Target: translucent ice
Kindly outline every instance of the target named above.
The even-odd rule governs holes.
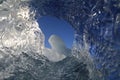
[[[120,48],[119,50],[120,44],[120,27],[119,29],[120,21],[120,0],[31,0],[33,5],[32,5],[31,9],[28,7],[30,7],[29,3],[25,3],[23,2],[27,0],[0,0],[0,52],[2,56],[0,62],[0,80],[5,80],[6,77],[7,79],[6,80],[27,80],[28,78],[32,80],[40,80],[38,79],[45,80],[72,80],[77,79],[86,80],[120,80],[120,59]],[[39,18],[42,16],[47,15],[55,16],[55,17],[66,20],[67,21],[72,25],[76,32],[75,35],[75,43],[73,49],[73,53],[76,53],[80,55],[76,61],[76,57],[72,58],[68,57],[58,63],[52,63],[44,58],[40,57],[37,60],[34,56],[38,53],[42,53],[41,52],[44,47],[44,37],[38,26],[34,17],[35,14],[29,11],[33,9],[36,10],[36,17]],[[85,67],[78,62],[81,60],[77,60],[82,56],[84,60],[83,61],[87,66],[88,64],[87,70],[90,72],[87,72],[83,69],[87,67]],[[90,59],[93,59],[94,65],[94,69],[93,70],[89,67],[91,66]],[[84,53],[82,49],[86,49],[86,44],[90,47],[87,47],[88,52]],[[53,49],[61,53],[62,52],[58,49],[53,47]],[[29,51],[23,54],[22,55],[22,51]],[[20,56],[15,57],[17,56],[11,55],[13,54],[17,55],[20,54]],[[93,75],[89,75],[89,73],[94,73]],[[97,73],[93,72],[97,69]],[[97,79],[95,75],[94,74],[98,75]],[[65,53],[64,53],[63,55],[69,55]],[[85,75],[90,76],[88,77],[84,76]],[[81,74],[79,73],[84,73],[85,74]],[[5,54],[9,54],[9,55],[5,55]],[[62,47],[64,47],[63,44]],[[90,55],[88,56],[85,55]],[[72,63],[77,63],[75,64]],[[14,76],[12,77],[9,76]]]
[[[120,59],[119,61],[120,57],[120,27],[119,29],[120,23],[120,0],[43,0],[33,0],[32,3],[34,8],[36,8],[37,12],[37,16],[41,16],[48,15],[53,16],[58,18],[63,19],[67,21],[72,25],[75,30],[75,38],[73,50],[73,54],[77,54],[79,55],[75,55],[79,58],[81,58],[81,56],[85,58],[84,62],[87,62],[86,64],[90,64],[86,61],[91,61],[88,59],[93,59],[94,66],[95,66],[98,71],[99,71],[100,75],[98,74],[100,78],[98,79],[103,80],[120,80]],[[86,49],[87,47],[88,53],[84,54],[82,49]],[[91,55],[87,57],[85,55]],[[98,80],[93,78],[92,78],[94,80]],[[86,48],[86,44],[88,45]],[[93,76],[90,77],[94,77],[94,74]],[[89,71],[92,72],[94,71]]]
[[[41,54],[41,51],[44,45],[43,40],[44,42],[44,36],[41,30],[40,29],[38,24],[34,17],[34,13],[32,10],[30,13],[30,8],[28,7],[28,3],[26,2],[25,4],[21,4],[21,0],[7,0],[2,1],[2,4],[0,4],[0,50],[4,51],[8,51],[12,53],[10,54],[16,55],[18,55],[19,51],[20,53],[22,49],[24,51],[28,51],[30,50],[37,53]],[[9,54],[11,53],[7,53]]]

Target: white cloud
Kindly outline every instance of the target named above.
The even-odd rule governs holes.
[[[51,35],[50,39],[49,37],[49,42],[52,48],[50,49],[46,48],[43,50],[43,54],[51,61],[56,62],[64,59],[65,57],[70,55],[71,54],[71,50],[67,48],[66,47],[62,39],[59,37],[55,35]]]

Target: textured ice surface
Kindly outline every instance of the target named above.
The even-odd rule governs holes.
[[[49,80],[91,80],[105,80],[120,80],[120,47],[120,27],[119,29],[120,23],[120,0],[32,0],[31,5],[32,3],[32,8],[29,4],[29,2],[21,2],[21,0],[0,0],[0,55],[2,55],[1,59],[0,60],[0,80]],[[36,14],[35,15],[36,18],[40,18],[41,16],[48,15],[54,16],[61,19],[61,18],[67,21],[72,25],[76,32],[75,37],[74,45],[73,49],[73,53],[75,57],[67,57],[63,60],[59,62],[53,63],[51,62],[41,55],[39,55],[44,47],[44,39],[43,35],[38,26],[35,19],[34,18],[34,12],[29,11],[35,9]]]
[[[38,59],[36,59],[28,54],[34,54],[32,53],[23,53],[18,57],[9,58],[9,62],[8,59],[5,63],[5,60],[0,61],[0,63],[2,63],[1,67],[1,71],[3,74],[2,76],[0,72],[0,80],[77,80],[75,79],[84,80],[89,80],[88,74],[88,70],[86,69],[86,65],[84,64],[74,57],[68,57],[63,60],[59,62],[53,63],[48,61],[45,57],[41,56],[40,55]],[[7,56],[6,58],[8,58]]]
[[[40,29],[38,25],[38,24],[34,18],[34,12],[30,12],[30,10],[28,6],[28,3],[24,4],[23,3],[22,5],[20,0],[6,0],[8,1],[3,1],[1,5],[0,3],[0,50],[5,51],[9,51],[8,54],[18,55],[19,50],[21,52],[22,50],[25,51],[29,50],[34,51],[38,53],[40,53],[44,43],[43,44],[44,38],[44,37],[41,30]]]
[[[8,78],[13,75],[14,71],[16,68],[15,64],[13,63],[17,62],[14,60],[17,59],[20,55],[21,57],[22,52],[26,52],[27,53],[36,59],[40,57],[38,56],[41,54],[44,42],[44,38],[43,34],[38,25],[38,24],[34,18],[34,12],[31,12],[27,2],[23,3],[22,4],[21,0],[3,0],[5,1],[1,1],[0,8],[0,80],[6,80],[4,79]],[[23,65],[21,64],[20,66],[24,66],[25,69],[24,63]],[[29,53],[32,52],[32,54]]]
[[[88,80],[89,78],[88,74],[89,74],[85,64],[75,57],[73,56],[67,56],[72,53],[71,52],[69,49],[67,49],[65,45],[60,38],[54,35],[51,36],[49,41],[52,47],[51,49],[47,49],[45,50],[47,54],[47,55],[44,54],[43,49],[45,49],[44,46],[44,36],[37,23],[34,17],[34,11],[31,11],[31,7],[29,6],[29,2],[18,0],[3,0],[5,1],[1,1],[0,6],[0,53],[0,80],[74,80],[79,79],[84,80]],[[56,58],[52,60],[54,61],[55,59],[55,62],[52,62],[47,59],[51,59],[52,58]],[[50,55],[51,58],[49,58],[49,53],[53,55]],[[48,58],[44,57],[47,56]],[[59,62],[56,61],[58,60]]]
[[[39,0],[34,0],[32,3],[33,5],[36,9],[38,13],[37,12],[37,16],[41,16],[50,15],[58,18],[63,19],[67,21],[72,25],[76,32],[75,37],[74,45],[73,50],[74,55],[78,57],[79,59],[83,60],[84,57],[84,63],[88,64],[92,61],[90,60],[93,59],[93,62],[97,70],[99,74],[95,73],[100,76],[99,77],[100,80],[120,80],[120,59],[119,61],[120,55],[120,31],[120,27],[119,29],[120,23],[120,0],[46,0],[42,1],[44,0],[37,1]],[[88,65],[90,70],[88,71],[92,72],[91,69],[90,65]],[[85,52],[83,50],[87,51],[87,53],[83,53]]]

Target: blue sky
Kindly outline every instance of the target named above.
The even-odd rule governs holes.
[[[45,36],[45,46],[49,48],[50,48],[50,46],[48,42],[49,37],[53,34],[54,34],[62,38],[68,48],[71,48],[72,46],[74,34],[74,31],[71,25],[65,21],[63,20],[58,19],[54,17],[48,16],[47,16],[40,18],[38,21],[39,25]]]

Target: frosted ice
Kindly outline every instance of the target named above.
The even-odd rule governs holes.
[[[72,25],[76,32],[74,48],[73,46],[73,52],[78,54],[78,59],[75,58],[77,57],[67,57],[61,61],[54,63],[51,62],[44,57],[39,56],[37,60],[34,56],[38,56],[37,53],[41,53],[41,50],[45,47],[43,46],[44,42],[44,37],[38,26],[35,19],[34,18],[34,12],[32,13],[28,7],[30,3],[25,3],[23,2],[27,0],[0,0],[0,55],[2,55],[0,59],[0,80],[4,80],[4,78],[9,78],[5,80],[26,80],[26,77],[30,79],[31,80],[40,80],[38,79],[45,80],[75,80],[79,79],[84,80],[120,80],[120,64],[119,66],[120,60],[119,61],[120,55],[120,48],[119,50],[120,42],[120,27],[119,29],[120,23],[120,8],[119,3],[120,5],[120,0],[31,0],[33,5],[31,9],[37,9],[36,13],[37,17],[40,17],[45,15],[49,15],[54,16],[58,18],[63,19],[67,21]],[[87,69],[85,66],[80,64],[81,59],[87,66]],[[61,53],[62,52],[58,49],[53,47],[54,50]],[[86,44],[90,47],[87,47],[87,53],[86,50]],[[26,51],[26,53],[21,53],[22,51]],[[15,56],[13,55],[17,55],[20,54],[20,56]],[[65,53],[64,53],[63,55],[69,55]],[[52,46],[57,46],[58,48],[58,45],[54,45]],[[85,52],[83,52],[83,49],[85,49]],[[54,54],[58,54],[60,53],[56,53]],[[94,65],[90,64],[94,63]],[[64,45],[61,46],[64,47]],[[41,37],[36,37],[39,36]]]
[[[12,76],[13,76],[13,72],[16,70],[16,66],[19,66],[24,68],[28,67],[27,66],[23,64],[26,63],[21,61],[28,58],[22,58],[20,61],[20,63],[24,63],[19,65],[15,60],[19,58],[18,57],[22,56],[23,52],[25,52],[30,56],[31,56],[35,59],[41,58],[40,57],[41,53],[42,55],[42,50],[44,46],[44,35],[39,27],[38,23],[37,22],[34,17],[35,14],[32,10],[31,12],[27,2],[23,2],[22,4],[21,0],[5,0],[0,3],[0,80],[3,80]]]
[[[24,51],[30,51],[28,50],[41,54],[42,49],[44,45],[43,40],[44,42],[44,36],[41,30],[40,29],[38,24],[34,18],[34,12],[30,12],[30,8],[28,7],[28,3],[22,4],[21,5],[21,0],[6,0],[8,1],[3,1],[1,5],[0,3],[0,50],[5,51],[6,51],[6,49],[10,51],[12,53],[11,54],[18,55],[17,50],[18,52],[23,50]],[[9,54],[11,53],[9,53],[7,53]]]
[[[79,54],[75,56],[81,59],[81,55],[84,59],[84,62],[88,62],[85,64],[89,64],[89,59],[93,59],[94,67],[95,67],[93,70],[97,69],[99,71],[100,75],[98,74],[99,77],[96,77],[97,79],[95,79],[95,76],[96,75],[90,76],[94,78],[91,79],[97,80],[99,79],[102,80],[120,80],[120,75],[119,77],[120,71],[120,65],[119,67],[120,59],[119,61],[120,55],[120,31],[120,7],[120,0],[43,0],[33,0],[33,6],[38,10],[37,15],[44,16],[44,15],[48,15],[56,17],[60,19],[63,19],[70,23],[75,30],[75,37],[73,50],[73,54]],[[83,49],[86,49],[86,43],[88,46],[87,45],[88,51],[87,53],[83,53]],[[86,55],[90,55],[91,56],[86,56]],[[89,71],[92,72],[94,71]]]
[[[35,13],[30,11],[29,3],[20,2],[22,1],[20,0],[5,0],[7,1],[2,1],[0,5],[0,25],[1,23],[0,32],[0,44],[1,58],[0,62],[2,65],[0,73],[0,80],[4,80],[6,77],[9,80],[11,79],[11,77],[17,78],[19,80],[25,80],[21,78],[27,77],[23,73],[22,76],[19,74],[24,72],[29,76],[35,78],[35,79],[32,80],[40,80],[38,79],[44,80],[49,80],[47,79],[56,80],[64,80],[68,79],[69,80],[77,79],[79,77],[77,76],[83,75],[80,77],[84,80],[85,80],[89,79],[88,72],[87,68],[86,70],[86,65],[84,65],[75,57],[69,57],[70,54],[71,56],[71,50],[67,48],[66,47],[63,41],[58,37],[54,35],[51,36],[49,40],[49,44],[50,43],[52,48],[50,49],[45,49],[44,46],[44,36],[37,23],[37,22],[34,17],[35,17]],[[53,63],[49,61],[57,62],[55,63]],[[44,52],[43,48],[44,49],[46,50]],[[44,55],[45,57],[41,57]],[[46,57],[49,58],[47,60]],[[30,76],[31,74],[34,76]],[[40,54],[44,54],[42,55],[40,55]],[[28,72],[29,74],[26,73]],[[53,77],[50,76],[52,75]],[[17,79],[12,79],[15,80]]]

